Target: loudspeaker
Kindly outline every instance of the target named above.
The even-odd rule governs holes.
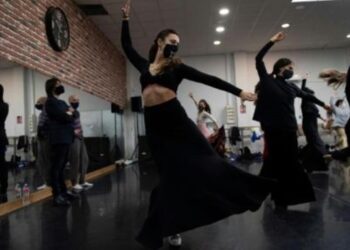
[[[142,100],[141,96],[134,96],[136,97],[131,97],[131,108],[133,112],[142,112]]]
[[[122,113],[122,110],[119,105],[115,104],[116,103],[111,103],[111,112],[114,113]]]

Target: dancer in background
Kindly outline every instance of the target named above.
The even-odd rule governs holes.
[[[328,169],[325,161],[323,157],[327,152],[326,146],[320,136],[318,129],[318,124],[317,120],[321,118],[319,111],[315,104],[307,99],[303,99],[301,104],[301,108],[303,117],[302,124],[303,131],[306,138],[307,145],[302,149],[301,154],[302,164],[305,169],[310,173],[315,170],[319,170],[323,171]],[[305,77],[302,81],[302,90],[311,95],[315,95],[315,92],[306,86],[307,79]]]
[[[46,188],[49,181],[49,174],[51,170],[50,163],[50,147],[48,135],[48,117],[47,113],[45,109],[45,105],[47,97],[42,96],[36,101],[35,108],[40,111],[38,124],[37,129],[37,148],[38,148],[37,152],[36,161],[37,169],[39,173],[42,183],[37,189],[40,190]]]
[[[345,89],[345,93],[348,103],[350,103],[350,66],[347,73],[345,73],[332,69],[323,70],[320,74],[320,78],[325,80],[328,84],[328,86],[332,86],[333,88],[337,88],[341,85],[345,83],[346,84]],[[348,146],[346,148],[332,152],[330,153],[332,154],[325,156],[328,157],[332,157],[333,159],[342,160],[346,160],[350,155],[350,147],[349,149],[350,141],[350,120],[348,120],[345,126],[345,131],[347,138],[347,142]]]
[[[292,205],[307,202],[314,201],[315,197],[313,189],[309,179],[303,168],[298,163],[297,125],[294,107],[294,98],[299,97],[308,100],[328,109],[328,106],[314,96],[307,93],[298,88],[295,84],[286,81],[294,75],[293,64],[289,58],[281,58],[275,63],[271,74],[267,72],[263,59],[266,54],[275,43],[282,41],[285,37],[284,33],[280,32],[273,36],[269,42],[263,47],[256,57],[256,66],[260,81],[257,88],[258,96],[254,116],[254,120],[259,121],[264,132],[266,154],[264,157],[264,163],[260,175],[265,177],[276,178],[279,182],[273,191],[271,197],[275,204],[276,211],[285,211],[288,205]]]
[[[9,107],[8,103],[4,102],[4,98],[3,97],[4,93],[4,89],[2,85],[0,83],[0,203],[4,203],[8,201],[7,193],[8,183],[8,167],[5,160],[5,156],[6,150],[8,143],[8,139],[6,133],[5,126],[5,122],[7,118],[9,111]]]
[[[330,102],[333,113],[334,121],[332,125],[332,129],[336,132],[336,142],[334,146],[335,149],[343,149],[347,147],[348,147],[347,141],[347,137],[345,132],[345,128],[346,124],[350,117],[350,113],[349,106],[348,102],[345,100],[345,97],[341,98],[333,96],[332,95]]]
[[[234,214],[257,210],[272,189],[273,181],[246,173],[231,165],[217,154],[186,113],[176,96],[177,88],[183,79],[187,79],[205,84],[238,96],[242,99],[251,101],[255,100],[255,95],[244,91],[218,78],[201,72],[183,63],[175,56],[180,44],[180,38],[176,31],[168,29],[160,32],[155,39],[150,51],[148,60],[139,55],[132,45],[129,28],[130,1],[127,1],[122,10],[123,15],[122,30],[122,47],[127,57],[141,74],[140,80],[145,107],[145,116],[146,134],[153,157],[159,170],[160,178],[158,186],[152,191],[148,216],[137,238],[141,244],[152,249],[161,248],[164,237],[170,236],[169,243],[177,246],[181,245],[181,238],[179,233],[212,223]]]
[[[212,146],[220,156],[225,157],[226,150],[225,147],[225,142],[226,138],[225,134],[225,130],[223,126],[219,128],[217,121],[211,113],[211,109],[208,103],[205,99],[201,99],[198,103],[191,92],[189,95],[194,102],[198,110],[197,121],[197,126],[202,133],[208,140]]]

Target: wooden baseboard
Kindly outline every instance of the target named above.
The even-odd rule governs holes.
[[[52,197],[52,189],[49,187],[45,188],[45,189],[31,193],[29,198],[29,202],[26,204],[23,203],[22,199],[17,199],[6,203],[0,204],[0,216],[2,216],[13,212],[23,208],[44,200]],[[92,181],[96,179],[109,174],[112,173],[122,167],[118,164],[115,165],[110,165],[92,172],[88,173],[86,176],[86,180],[88,181]],[[67,181],[67,187],[71,187],[71,185],[70,181]]]

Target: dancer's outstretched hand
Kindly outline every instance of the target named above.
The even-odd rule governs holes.
[[[122,13],[122,17],[125,19],[129,18],[130,12],[130,10],[131,0],[127,0],[123,7],[121,9]]]
[[[243,90],[240,94],[240,99],[241,97],[242,101],[255,101],[257,100],[257,96],[256,94],[244,91]]]
[[[331,107],[332,106],[330,106],[326,104],[325,104],[323,108],[327,111],[329,112],[333,111]]]
[[[275,43],[276,42],[278,42],[284,40],[286,36],[284,32],[279,32],[273,36],[270,40],[271,41]]]

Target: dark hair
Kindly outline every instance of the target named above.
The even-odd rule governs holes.
[[[344,101],[343,99],[338,99],[335,104],[335,106],[339,107]]]
[[[4,89],[2,85],[0,83],[0,103],[4,103],[3,97]]]
[[[46,93],[48,97],[51,96],[53,96],[53,92],[58,82],[59,82],[61,81],[57,78],[54,77],[49,79],[46,82],[45,87]]]
[[[198,103],[198,108],[199,110],[199,105],[202,101],[205,105],[204,110],[209,113],[211,114],[211,110],[210,106],[205,99],[201,99]]]
[[[288,66],[286,65],[292,64],[292,61],[290,59],[286,58],[280,58],[280,59],[276,61],[273,67],[273,71],[272,74],[275,75],[279,74],[280,73],[280,69],[283,67]]]
[[[175,30],[171,29],[166,29],[159,32],[154,42],[149,51],[149,62],[152,63],[153,63],[156,57],[158,49],[158,39],[160,39],[164,41],[168,35],[172,34],[179,35]],[[170,58],[169,62],[164,65],[161,69],[161,72],[165,71],[167,69],[172,68],[181,63],[181,60],[178,58]]]

